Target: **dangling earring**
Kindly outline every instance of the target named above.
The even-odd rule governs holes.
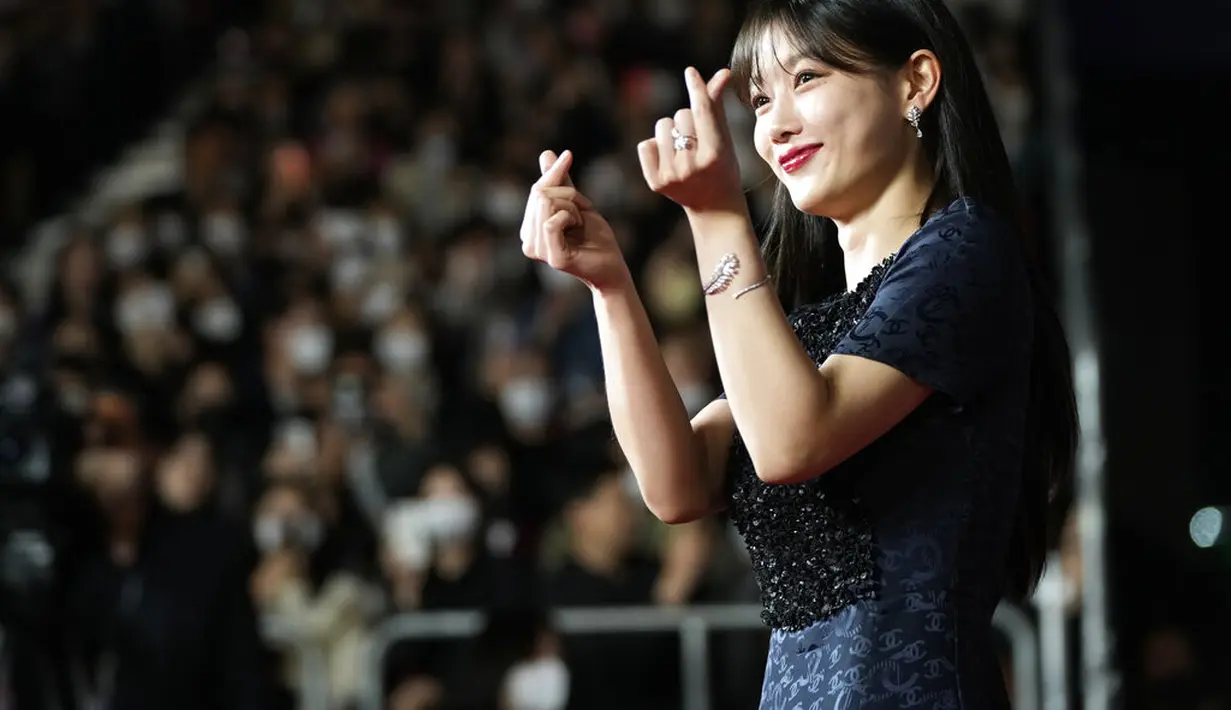
[[[907,114],[906,119],[915,130],[917,138],[922,138],[923,134],[920,125],[920,121],[922,113],[921,109],[917,106],[911,106]]]

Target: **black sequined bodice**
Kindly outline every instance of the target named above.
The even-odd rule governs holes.
[[[827,475],[789,486],[761,482],[737,430],[729,457],[728,472],[731,520],[744,538],[761,592],[763,622],[775,629],[799,630],[860,600],[873,597],[877,588],[871,526],[861,510],[858,495],[839,475]],[[876,267],[855,289],[834,296],[819,304],[801,307],[788,318],[806,352],[818,366],[866,313],[894,257],[890,257]]]

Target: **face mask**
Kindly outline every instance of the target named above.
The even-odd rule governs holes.
[[[240,221],[235,215],[228,213],[215,213],[206,217],[202,228],[203,242],[215,253],[222,256],[235,256],[241,249],[244,235],[243,226]]]
[[[285,531],[281,520],[277,518],[263,517],[258,519],[254,525],[253,534],[254,540],[259,550],[263,553],[273,552],[283,547],[285,539]]]
[[[107,239],[106,250],[108,258],[113,266],[120,269],[125,269],[139,264],[144,258],[147,252],[147,248],[144,231],[138,226],[133,224],[121,224],[112,229]]]
[[[323,526],[319,518],[311,514],[306,514],[291,521],[275,517],[265,517],[258,519],[254,526],[253,536],[259,550],[263,553],[267,553],[290,547],[309,552],[314,551],[323,539]]]
[[[568,668],[561,658],[553,656],[516,664],[509,670],[504,682],[504,695],[510,710],[563,710],[568,703],[570,679]]]
[[[503,227],[509,227],[521,223],[525,206],[525,198],[515,186],[503,183],[498,183],[489,187],[486,194],[485,211],[487,218],[497,225]]]
[[[392,555],[398,562],[413,570],[421,570],[427,567],[431,558],[430,541],[424,515],[425,503],[417,500],[405,500],[391,504],[385,516],[384,527],[384,537]]]
[[[361,305],[360,312],[361,317],[368,326],[377,326],[383,323],[396,311],[401,301],[401,292],[394,284],[383,281],[373,285],[368,291]]]
[[[279,443],[294,457],[310,459],[314,457],[317,451],[316,430],[312,423],[305,419],[296,418],[285,421],[278,427],[277,436]]]
[[[353,294],[359,290],[367,279],[370,270],[368,260],[360,256],[348,256],[334,261],[331,271],[331,281],[334,291],[345,294]]]
[[[4,308],[0,308],[0,341],[8,341],[13,337],[16,331],[16,319],[11,310]]]
[[[364,221],[356,214],[350,211],[342,210],[330,210],[320,214],[317,219],[317,229],[331,247],[335,250],[349,251],[357,247],[365,226]]]
[[[382,367],[395,373],[403,374],[421,369],[427,359],[429,348],[428,339],[421,333],[402,329],[382,331],[375,344],[375,354]]]
[[[425,527],[432,539],[441,542],[454,542],[466,540],[473,536],[479,522],[479,509],[477,503],[466,497],[445,497],[425,500],[423,514]]]
[[[323,326],[302,326],[292,333],[290,341],[290,353],[293,367],[300,373],[310,375],[321,374],[328,366],[332,358],[333,341],[331,332]]]
[[[207,339],[216,342],[233,342],[238,336],[242,326],[242,319],[239,310],[233,302],[228,299],[222,298],[203,303],[197,310],[194,319],[196,328],[201,335]]]
[[[165,329],[171,325],[174,308],[173,295],[163,286],[146,286],[131,291],[117,299],[115,313],[117,324],[122,332],[129,333],[140,330],[154,330]]]
[[[679,389],[681,397],[690,417],[695,415],[708,405],[713,398],[708,387],[702,384],[686,384]]]
[[[526,378],[510,382],[501,390],[498,403],[500,409],[505,418],[514,426],[533,428],[544,425],[550,415],[553,402],[551,388],[547,382],[538,378]]]

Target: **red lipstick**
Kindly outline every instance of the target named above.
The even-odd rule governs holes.
[[[820,150],[823,144],[819,143],[792,148],[778,157],[778,162],[785,172],[790,173],[794,172],[802,168],[813,155]]]

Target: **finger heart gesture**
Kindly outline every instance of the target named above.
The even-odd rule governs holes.
[[[532,186],[520,232],[523,253],[528,257],[545,263],[558,271],[568,273],[580,279],[593,289],[601,290],[606,287],[619,285],[628,280],[628,271],[621,252],[609,225],[595,209],[592,203],[575,188],[569,175],[573,154],[567,150],[558,157],[551,151],[545,151],[540,157],[541,178]]]
[[[662,118],[656,124],[654,137],[638,144],[638,154],[646,183],[655,192],[667,197],[688,210],[698,211],[742,209],[745,204],[738,168],[723,107],[722,95],[730,75],[729,69],[719,70],[707,84],[696,69],[690,67],[684,74],[691,107],[676,112],[673,118]]]

